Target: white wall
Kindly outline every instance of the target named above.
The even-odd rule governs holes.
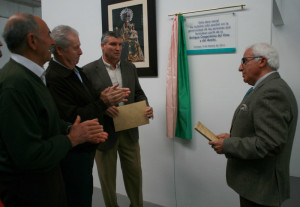
[[[162,0],[156,1],[157,25],[157,36],[158,78],[141,78],[140,81],[155,111],[155,118],[149,125],[140,127],[140,140],[142,157],[144,200],[170,207],[177,206],[187,207],[204,206],[214,207],[221,206],[238,206],[238,196],[226,185],[225,176],[226,159],[222,156],[218,155],[211,149],[206,140],[195,131],[193,133],[193,140],[187,141],[176,138],[172,139],[166,138],[165,121],[165,102],[166,72],[171,32],[172,18],[167,16],[172,13],[242,4],[246,3],[246,9],[242,11],[236,11],[238,22],[238,36],[237,53],[231,54],[197,55],[189,56],[190,76],[190,83],[192,99],[192,124],[201,121],[216,133],[228,132],[233,112],[249,86],[243,83],[241,75],[238,71],[239,64],[245,48],[255,42],[271,42],[280,49],[281,63],[280,73],[293,89],[299,104],[300,100],[299,94],[300,88],[297,79],[300,75],[298,68],[300,64],[299,56],[300,48],[299,37],[300,29],[296,22],[299,17],[298,11],[300,7],[298,0],[281,0],[279,6],[282,10],[285,25],[281,27],[272,27],[272,0],[226,0],[212,0],[208,1],[202,0]],[[67,24],[79,30],[83,53],[79,65],[82,66],[100,57],[101,53],[100,46],[100,40],[102,31],[101,20],[101,0],[95,0],[83,1],[79,0],[42,0],[42,15],[50,29],[59,24]],[[300,169],[297,164],[300,128],[298,124],[298,131],[296,135],[294,150],[291,162],[291,175],[300,177]],[[117,193],[126,194],[120,172],[117,179]],[[95,168],[94,172],[95,186],[100,187]]]

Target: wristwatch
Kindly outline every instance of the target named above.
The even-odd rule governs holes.
[[[68,125],[66,129],[67,134],[69,134],[71,130],[72,126],[73,125]]]

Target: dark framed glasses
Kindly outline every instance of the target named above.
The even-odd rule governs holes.
[[[244,65],[248,60],[248,59],[252,58],[252,60],[256,58],[263,58],[263,56],[255,56],[251,57],[243,57],[241,60],[241,65]]]

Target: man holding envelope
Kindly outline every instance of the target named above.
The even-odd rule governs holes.
[[[97,165],[102,191],[106,206],[118,206],[116,194],[116,173],[117,153],[119,154],[126,191],[132,206],[143,206],[142,187],[142,174],[140,156],[140,151],[138,129],[137,127],[125,130],[119,132],[115,132],[113,118],[118,116],[120,110],[115,106],[111,106],[106,111],[104,117],[104,129],[109,135],[108,139],[104,145],[99,146],[95,157]],[[101,45],[103,56],[99,59],[83,67],[83,69],[86,75],[98,93],[106,88],[114,84],[119,83],[119,87],[123,88],[124,87],[130,89],[130,95],[128,96],[126,104],[129,104],[145,100],[147,103],[147,98],[140,85],[134,64],[120,59],[122,50],[122,45],[123,41],[120,35],[119,35],[114,32],[107,32],[103,34],[101,41]],[[153,118],[153,111],[152,107],[145,107],[145,116],[149,118]]]

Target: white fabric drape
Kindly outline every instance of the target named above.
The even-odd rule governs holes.
[[[175,134],[177,116],[178,102],[177,78],[178,64],[178,16],[175,16],[174,21],[173,19],[172,31],[171,44],[169,52],[168,63],[167,76],[166,97],[166,113],[167,133],[167,137],[172,138],[174,138]]]

